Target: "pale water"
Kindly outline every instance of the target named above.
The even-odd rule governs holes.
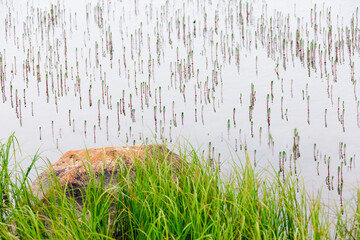
[[[322,189],[323,195],[340,201],[340,192],[349,200],[354,194],[353,188],[357,187],[360,164],[359,70],[360,36],[358,6],[355,1],[335,1],[330,4],[319,1],[255,1],[109,1],[20,1],[0,0],[0,49],[1,99],[0,104],[1,120],[0,137],[5,138],[14,131],[21,144],[23,156],[33,155],[39,147],[43,156],[54,163],[66,150],[95,147],[140,144],[144,142],[165,141],[176,146],[190,144],[211,161],[222,164],[224,172],[228,169],[231,157],[237,154],[243,161],[245,149],[248,153],[253,164],[258,170],[271,165],[277,170],[282,169],[304,180],[306,188],[314,192]],[[29,164],[25,160],[21,166]]]

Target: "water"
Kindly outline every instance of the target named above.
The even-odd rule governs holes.
[[[357,66],[359,59],[360,36],[357,5],[352,1],[338,1],[331,4],[309,1],[299,4],[294,1],[145,1],[136,0],[130,2],[114,1],[31,1],[27,2],[2,0],[0,13],[1,81],[2,88],[0,110],[2,116],[0,134],[4,138],[14,131],[20,141],[24,155],[33,155],[39,147],[52,164],[67,150],[88,147],[114,146],[166,140],[170,144],[180,145],[190,144],[213,162],[220,162],[225,173],[228,169],[231,155],[238,154],[242,160],[246,149],[254,166],[260,169],[273,165],[277,170],[285,168],[286,174],[303,177],[306,186],[313,191],[322,190],[323,196],[340,201],[340,195],[350,200],[358,181],[360,119],[358,115],[360,93]],[[303,42],[303,61],[296,55],[296,29]],[[351,63],[346,35],[347,27],[350,31]],[[342,163],[343,189],[338,178],[338,170]],[[329,172],[330,176],[330,192],[326,183]],[[308,47],[314,61],[308,61]],[[331,18],[332,31],[329,35],[330,23]],[[301,153],[294,163],[294,156]],[[315,22],[319,28],[315,34]],[[311,51],[311,42],[316,48]],[[24,160],[21,165],[28,166]],[[329,39],[331,52],[329,57]]]

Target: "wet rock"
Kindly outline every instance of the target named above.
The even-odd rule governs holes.
[[[31,192],[41,200],[44,200],[49,192],[54,188],[55,178],[62,187],[67,189],[67,194],[75,198],[81,206],[81,196],[84,190],[88,185],[89,176],[92,175],[97,179],[104,178],[105,188],[109,188],[109,183],[115,184],[118,177],[119,170],[122,166],[131,169],[130,178],[133,180],[135,176],[132,167],[135,159],[146,162],[150,159],[162,159],[157,156],[166,156],[167,160],[172,162],[174,168],[180,167],[180,159],[178,155],[172,152],[162,145],[147,145],[145,146],[125,146],[115,147],[97,148],[68,151],[55,163],[39,175],[31,185]]]

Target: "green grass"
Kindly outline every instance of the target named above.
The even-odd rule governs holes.
[[[321,204],[319,198],[309,199],[304,189],[298,191],[296,182],[289,177],[284,181],[275,173],[270,177],[255,173],[248,158],[244,159],[244,165],[234,168],[231,176],[222,177],[218,169],[209,165],[193,150],[181,154],[183,165],[173,168],[173,163],[161,160],[167,157],[159,153],[145,164],[138,159],[131,168],[120,167],[120,173],[112,187],[105,189],[104,178],[95,178],[89,168],[89,183],[82,200],[84,205],[80,208],[74,199],[67,197],[67,191],[55,180],[53,188],[45,201],[39,201],[29,190],[28,175],[39,156],[33,158],[27,171],[10,170],[9,165],[14,159],[18,146],[16,138],[12,135],[6,142],[0,144],[0,238],[5,239],[355,239],[359,238],[360,204],[356,200],[354,212],[346,216],[342,215],[340,209],[331,209]],[[335,213],[333,219],[327,214],[331,211]],[[136,178],[132,178],[132,168]]]

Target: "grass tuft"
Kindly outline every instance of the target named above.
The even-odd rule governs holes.
[[[147,154],[148,158],[144,161],[136,159],[131,167],[124,167],[119,158],[119,174],[112,178],[112,183],[107,188],[104,177],[96,178],[90,166],[86,164],[89,182],[82,195],[82,207],[62,186],[55,176],[52,188],[44,201],[40,201],[30,190],[28,176],[38,157],[37,153],[26,171],[14,171],[9,169],[9,163],[15,159],[15,151],[20,146],[13,134],[5,143],[0,145],[0,238],[5,239],[330,239],[337,238],[346,239],[359,237],[360,209],[357,199],[355,213],[344,218],[338,209],[334,222],[325,214],[331,210],[322,205],[319,198],[309,200],[304,189],[298,190],[296,181],[290,177],[284,180],[275,173],[271,176],[264,177],[254,171],[247,156],[242,167],[234,167],[231,175],[224,178],[218,168],[205,162],[194,149],[181,156],[181,166],[174,167],[174,161],[163,161],[169,157],[160,151],[155,154]]]

